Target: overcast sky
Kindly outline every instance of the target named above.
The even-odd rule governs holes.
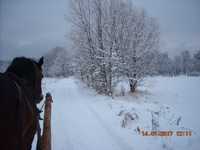
[[[68,15],[69,11],[68,0],[0,0],[0,59],[7,59],[23,55],[31,57],[39,57],[55,46],[68,46],[65,34],[69,35],[69,23],[64,19],[64,15]],[[133,0],[133,4],[146,10],[149,15],[155,17],[160,25],[161,38],[162,50],[169,51],[170,54],[176,54],[183,49],[191,49],[200,47],[200,0]]]

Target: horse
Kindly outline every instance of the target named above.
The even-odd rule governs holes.
[[[43,57],[40,58],[38,62],[32,59],[24,57],[15,57],[4,73],[0,73],[0,150],[31,150],[33,140],[37,130],[39,122],[38,119],[38,111],[37,104],[40,103],[43,98],[42,91],[42,87],[41,87],[43,75],[42,70],[43,61]]]

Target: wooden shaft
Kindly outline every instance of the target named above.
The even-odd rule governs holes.
[[[53,101],[52,102],[52,97],[49,92],[46,96],[45,105],[44,117],[43,128],[42,140],[41,145],[41,149],[44,150],[51,150],[51,104]]]

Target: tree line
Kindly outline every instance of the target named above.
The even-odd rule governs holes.
[[[183,74],[184,75],[195,76],[199,76],[200,74],[200,50],[198,50],[193,54],[191,54],[189,50],[184,50],[178,55],[173,57],[169,57],[167,52],[163,53],[158,53],[157,58],[158,56],[158,63],[157,74],[160,75],[167,75],[174,76]]]
[[[148,71],[144,72],[143,76],[155,76],[159,75],[170,76],[184,75],[193,76],[200,76],[200,50],[196,51],[195,53],[191,54],[189,50],[184,50],[186,51],[183,51],[178,55],[170,58],[167,52],[163,52],[157,51],[153,53],[151,57],[148,57],[148,59],[154,59],[154,61],[153,65],[151,64],[152,67],[148,73]],[[45,55],[44,56],[44,65],[43,70],[45,78],[46,77],[63,77],[76,76],[83,80],[87,85],[93,87],[90,85],[95,83],[87,83],[89,82],[87,78],[82,75],[79,69],[83,69],[80,65],[79,59],[77,60],[78,55],[77,57],[76,53],[71,54],[71,52],[62,47],[56,47],[51,50]],[[11,61],[0,60],[0,72],[4,72],[10,63]],[[115,70],[115,75],[119,75],[117,80],[115,77],[115,84],[116,84],[121,81],[119,80],[126,78],[127,80],[129,79],[125,76],[119,76],[122,74],[121,70]]]

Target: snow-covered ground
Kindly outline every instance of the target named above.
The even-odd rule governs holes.
[[[146,78],[136,93],[132,95],[126,91],[124,96],[115,96],[113,99],[109,97],[99,95],[94,91],[88,88],[78,80],[72,77],[64,79],[44,79],[44,92],[51,92],[54,101],[52,111],[52,134],[53,150],[148,150],[164,149],[171,150],[196,150],[200,149],[200,120],[198,116],[200,113],[200,77],[189,77],[182,76],[178,77],[156,77]],[[166,130],[174,131],[173,135],[169,137],[151,136],[142,136],[141,131],[152,131],[150,130],[161,131]],[[192,131],[192,136],[176,136],[175,131]],[[120,95],[120,91],[119,93],[115,93],[115,95]],[[127,89],[124,87],[120,89]]]

